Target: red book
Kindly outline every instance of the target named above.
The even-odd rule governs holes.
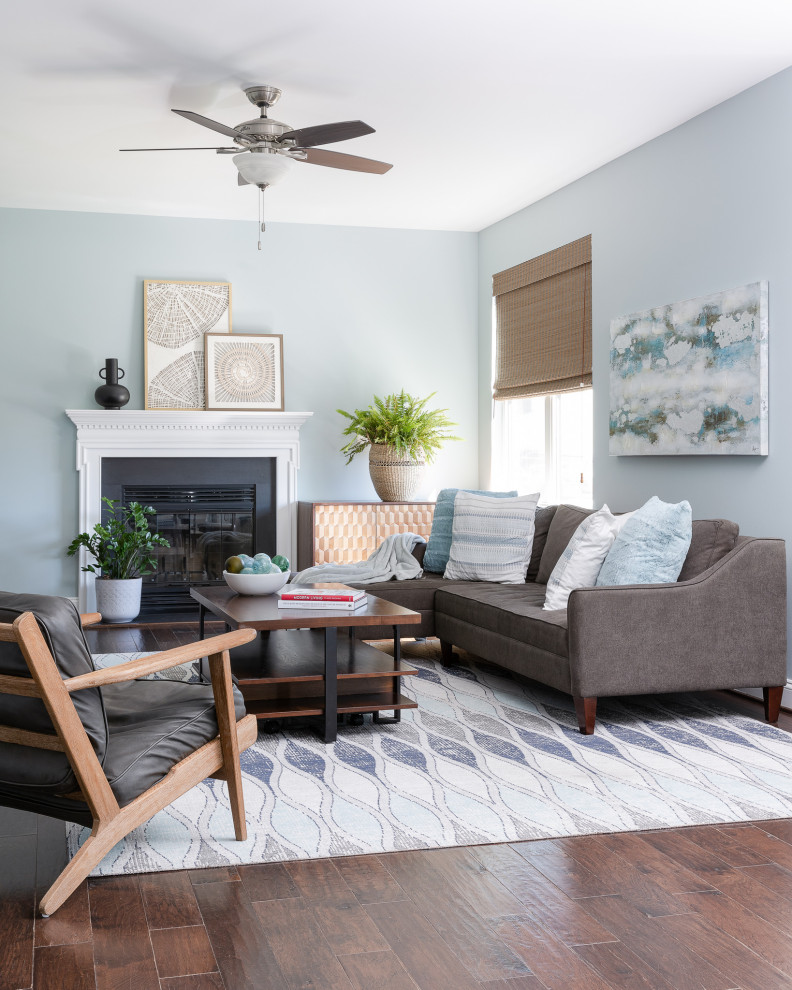
[[[278,602],[278,608],[283,609],[331,610],[348,612],[367,607],[368,602],[367,597],[364,593],[363,597],[355,601],[337,601],[326,599],[303,600],[295,601],[281,598]]]
[[[355,602],[364,598],[366,594],[363,590],[336,583],[322,583],[311,585],[286,585],[279,593],[281,600],[295,602]]]

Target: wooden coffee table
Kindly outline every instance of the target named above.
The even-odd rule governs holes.
[[[278,608],[278,595],[240,596],[224,586],[190,588],[190,595],[200,604],[200,636],[204,639],[204,625],[207,612],[224,621],[229,628],[251,628],[261,631],[258,639],[231,652],[231,663],[248,711],[261,719],[319,716],[323,719],[323,737],[326,744],[336,739],[338,714],[373,712],[375,722],[399,721],[401,709],[416,708],[417,704],[399,692],[400,677],[418,674],[415,668],[403,665],[400,654],[400,627],[421,623],[421,614],[369,595],[367,605],[355,611],[292,609]],[[393,657],[356,638],[356,628],[385,625],[393,627],[394,651]],[[380,716],[381,711],[394,711],[392,719]],[[349,635],[338,637],[338,629],[347,629]]]

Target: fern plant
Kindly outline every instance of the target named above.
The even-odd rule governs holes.
[[[341,453],[347,456],[346,464],[372,444],[383,444],[393,448],[400,454],[405,454],[415,461],[423,459],[431,463],[445,441],[462,439],[447,432],[457,424],[447,418],[445,409],[426,409],[428,402],[436,393],[432,393],[424,399],[418,399],[403,391],[387,395],[384,399],[374,396],[372,404],[366,409],[355,409],[353,414],[341,409],[335,410],[351,421],[342,433],[353,438],[341,448]]]
[[[85,548],[97,563],[81,567],[83,571],[95,573],[100,569],[104,578],[117,579],[133,578],[151,573],[157,566],[154,554],[156,546],[170,547],[170,543],[163,537],[150,531],[147,516],[156,513],[152,507],[145,507],[135,501],[124,507],[118,501],[103,497],[102,501],[107,505],[110,515],[106,524],[99,523],[94,526],[93,533],[81,533],[71,542],[66,552],[68,556],[74,556],[80,548]]]

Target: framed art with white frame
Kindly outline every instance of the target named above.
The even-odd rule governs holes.
[[[144,280],[145,409],[203,410],[205,405],[204,334],[209,331],[219,334],[229,334],[231,330],[231,282]]]
[[[284,410],[283,361],[283,338],[281,334],[236,333],[228,334],[207,333],[204,338],[205,344],[206,410]]]

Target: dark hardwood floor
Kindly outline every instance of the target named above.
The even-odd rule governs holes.
[[[790,990],[792,986],[792,820],[580,837],[530,842],[94,879],[90,880],[49,920],[35,917],[35,895],[47,887],[64,865],[65,846],[61,822],[0,808],[0,990],[334,990],[616,990]],[[195,639],[194,627],[152,627],[90,631],[90,645],[95,652],[157,650]],[[721,693],[718,700],[759,719],[762,704]],[[792,715],[782,713],[781,727],[792,732]]]

